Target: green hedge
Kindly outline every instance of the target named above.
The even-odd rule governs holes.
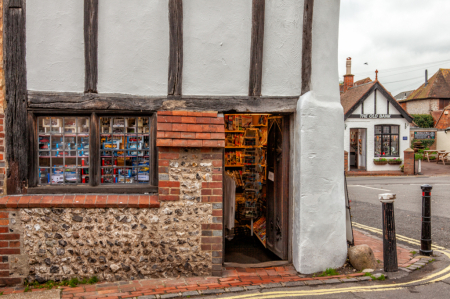
[[[412,114],[413,119],[416,124],[421,128],[433,128],[434,126],[434,122],[432,116],[429,114]]]

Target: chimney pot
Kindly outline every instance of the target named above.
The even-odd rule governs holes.
[[[428,84],[428,70],[425,70],[425,88]]]
[[[344,80],[343,93],[345,93],[348,89],[353,87],[354,83],[354,75],[351,74],[351,57],[348,57],[346,61],[346,75],[344,75]]]

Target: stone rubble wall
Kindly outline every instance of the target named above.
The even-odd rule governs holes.
[[[64,280],[73,277],[89,277],[96,276],[101,280],[110,281],[199,275],[209,275],[211,271],[211,255],[200,250],[201,224],[209,221],[212,212],[211,205],[190,201],[179,202],[163,202],[160,209],[140,209],[132,208],[86,209],[52,208],[20,209],[20,219],[24,235],[24,254],[28,256],[29,272],[28,281]],[[23,269],[16,269],[18,275],[24,274]]]

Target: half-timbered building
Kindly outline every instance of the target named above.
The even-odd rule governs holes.
[[[299,272],[308,273],[341,266],[346,260],[346,246],[343,156],[343,112],[336,83],[339,1],[289,0],[34,0],[3,0],[4,113],[5,195],[0,202],[8,221],[2,222],[3,240],[15,240],[15,247],[0,249],[1,255],[9,257],[9,276],[1,280],[6,284],[16,284],[26,278],[30,281],[94,275],[103,280],[111,280],[200,275],[221,275],[224,263],[249,261],[233,260],[229,245],[243,235],[258,237],[262,250],[274,264],[292,263]],[[225,188],[230,177],[235,185]]]

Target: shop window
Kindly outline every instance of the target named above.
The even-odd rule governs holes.
[[[88,117],[38,117],[38,164],[39,178],[38,180],[40,185],[57,185],[80,184],[89,184],[89,148],[90,122]]]
[[[399,126],[391,125],[376,125],[375,128],[374,144],[375,148],[375,157],[399,157]]]
[[[150,131],[150,117],[100,117],[100,128],[101,132],[100,137],[101,184],[122,184],[149,183]]]
[[[156,165],[155,146],[155,133],[154,116],[97,116],[92,116],[37,116],[37,170],[32,172],[37,174],[36,181],[32,178],[29,182],[36,182],[30,187],[48,187],[49,191],[54,186],[63,185],[67,192],[77,192],[81,186],[92,187],[99,192],[108,192],[111,185],[120,184],[125,187],[131,184],[130,190],[121,188],[122,192],[155,192],[157,183],[154,177]],[[91,125],[94,117],[99,126]],[[75,189],[70,189],[71,185]]]

